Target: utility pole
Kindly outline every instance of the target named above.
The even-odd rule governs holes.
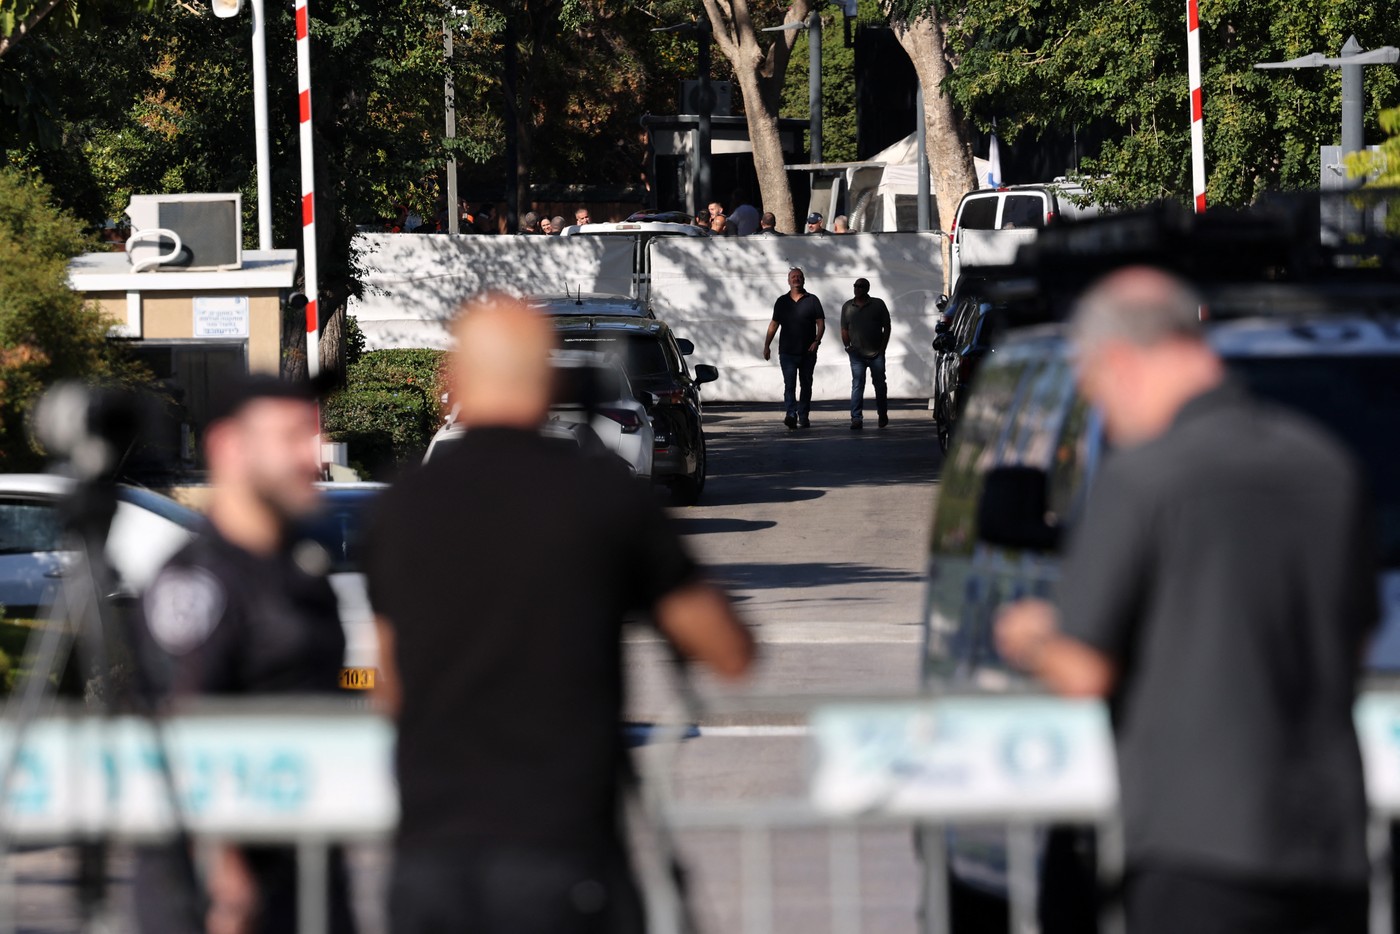
[[[455,91],[453,73],[453,26],[450,19],[444,19],[444,52],[446,68],[444,83],[445,102],[446,138],[450,141],[455,141],[456,135],[455,100]],[[451,235],[460,233],[460,213],[458,209],[458,183],[455,150],[450,150],[446,169],[447,195],[448,231]]]
[[[518,81],[518,57],[514,16],[507,15],[503,46],[503,73],[502,88],[504,100],[505,135],[504,160],[508,169],[508,180],[506,196],[506,232],[512,234],[519,232],[520,203],[518,177],[519,170],[517,85]]]
[[[808,28],[809,52],[809,112],[810,162],[819,165],[822,161],[822,28],[820,12],[821,4],[817,4],[810,14],[810,24]]]
[[[1364,88],[1363,65],[1347,63],[1359,56],[1363,50],[1353,34],[1343,46],[1339,57],[1344,64],[1340,64],[1342,97],[1341,120],[1341,143],[1343,156],[1360,151],[1364,148],[1363,122],[1364,116]],[[1348,187],[1359,186],[1363,179],[1353,179]]]
[[[711,32],[707,26],[695,24],[698,46],[699,87],[697,145],[697,161],[694,184],[698,209],[702,211],[712,199],[712,121],[714,97],[710,82],[711,70]]]
[[[1341,147],[1343,156],[1360,151],[1364,148],[1363,120],[1364,116],[1364,66],[1379,64],[1392,64],[1400,60],[1400,50],[1393,46],[1386,46],[1364,52],[1354,35],[1349,37],[1337,58],[1316,53],[1281,62],[1255,63],[1255,69],[1291,69],[1324,67],[1340,69],[1342,80],[1342,104]],[[1347,187],[1359,185],[1362,180],[1349,180]]]
[[[922,231],[931,230],[931,197],[926,132],[924,90],[921,81],[917,84],[916,99],[916,135],[917,147],[916,170],[918,174],[917,185],[917,230]]]

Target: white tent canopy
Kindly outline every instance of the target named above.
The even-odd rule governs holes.
[[[891,231],[900,229],[898,207],[901,200],[918,196],[917,133],[910,134],[870,158],[865,166],[854,166],[846,170],[846,183],[852,221],[862,231]],[[987,179],[991,166],[987,160],[974,156],[974,165],[981,187],[988,187]],[[881,168],[877,181],[872,185],[870,167]],[[940,219],[945,227],[951,221]],[[933,190],[932,176],[929,189]]]

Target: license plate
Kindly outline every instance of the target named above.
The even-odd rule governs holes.
[[[340,688],[347,690],[373,690],[376,683],[377,669],[372,667],[350,667],[341,669],[339,681]]]

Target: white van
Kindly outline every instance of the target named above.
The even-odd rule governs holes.
[[[1099,206],[1075,204],[1087,197],[1086,189],[1062,179],[1046,184],[1020,185],[970,191],[959,202],[952,233],[951,287],[955,288],[962,266],[1004,265],[1013,262],[1021,245],[1034,239],[1039,231],[1058,218],[1083,218],[1099,214]]]

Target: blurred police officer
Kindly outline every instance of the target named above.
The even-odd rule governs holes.
[[[646,613],[673,646],[725,676],[738,677],[749,667],[753,644],[723,594],[705,582],[651,492],[614,459],[591,456],[539,433],[551,400],[553,328],[542,316],[511,298],[488,295],[468,305],[456,328],[457,345],[450,371],[453,397],[466,432],[458,446],[393,487],[381,498],[369,542],[368,583],[377,620],[385,697],[398,718],[397,768],[402,808],[389,912],[395,934],[467,930],[479,934],[561,934],[641,931],[644,919],[619,828],[619,796],[628,765],[621,730],[623,691],[620,636],[624,616]]]
[[[158,680],[171,697],[327,693],[336,691],[345,645],[334,594],[326,577],[330,559],[319,546],[291,535],[294,524],[317,508],[320,471],[317,410],[312,386],[254,374],[223,387],[203,439],[210,486],[207,527],[160,571],[142,600]],[[142,931],[165,934],[203,929],[220,934],[247,932],[292,932],[296,931],[295,850],[281,847],[219,847],[209,868],[205,917],[183,893],[189,893],[187,854],[153,850],[142,853],[137,872],[137,914]],[[342,863],[337,856],[332,869],[332,924],[336,931],[352,930]]]
[[[1255,401],[1228,380],[1221,360],[1201,337],[1198,297],[1180,281],[1153,269],[1133,268],[1113,274],[1082,296],[1071,324],[1082,392],[1100,411],[1115,449],[1096,479],[1065,561],[1057,610],[1040,600],[1016,603],[998,620],[998,645],[1004,657],[1067,695],[1109,697],[1115,717],[1127,853],[1126,905],[1130,932],[1364,932],[1367,924],[1366,804],[1352,712],[1364,640],[1377,618],[1375,542],[1369,526],[1369,504],[1356,464],[1320,428],[1290,413]]]

